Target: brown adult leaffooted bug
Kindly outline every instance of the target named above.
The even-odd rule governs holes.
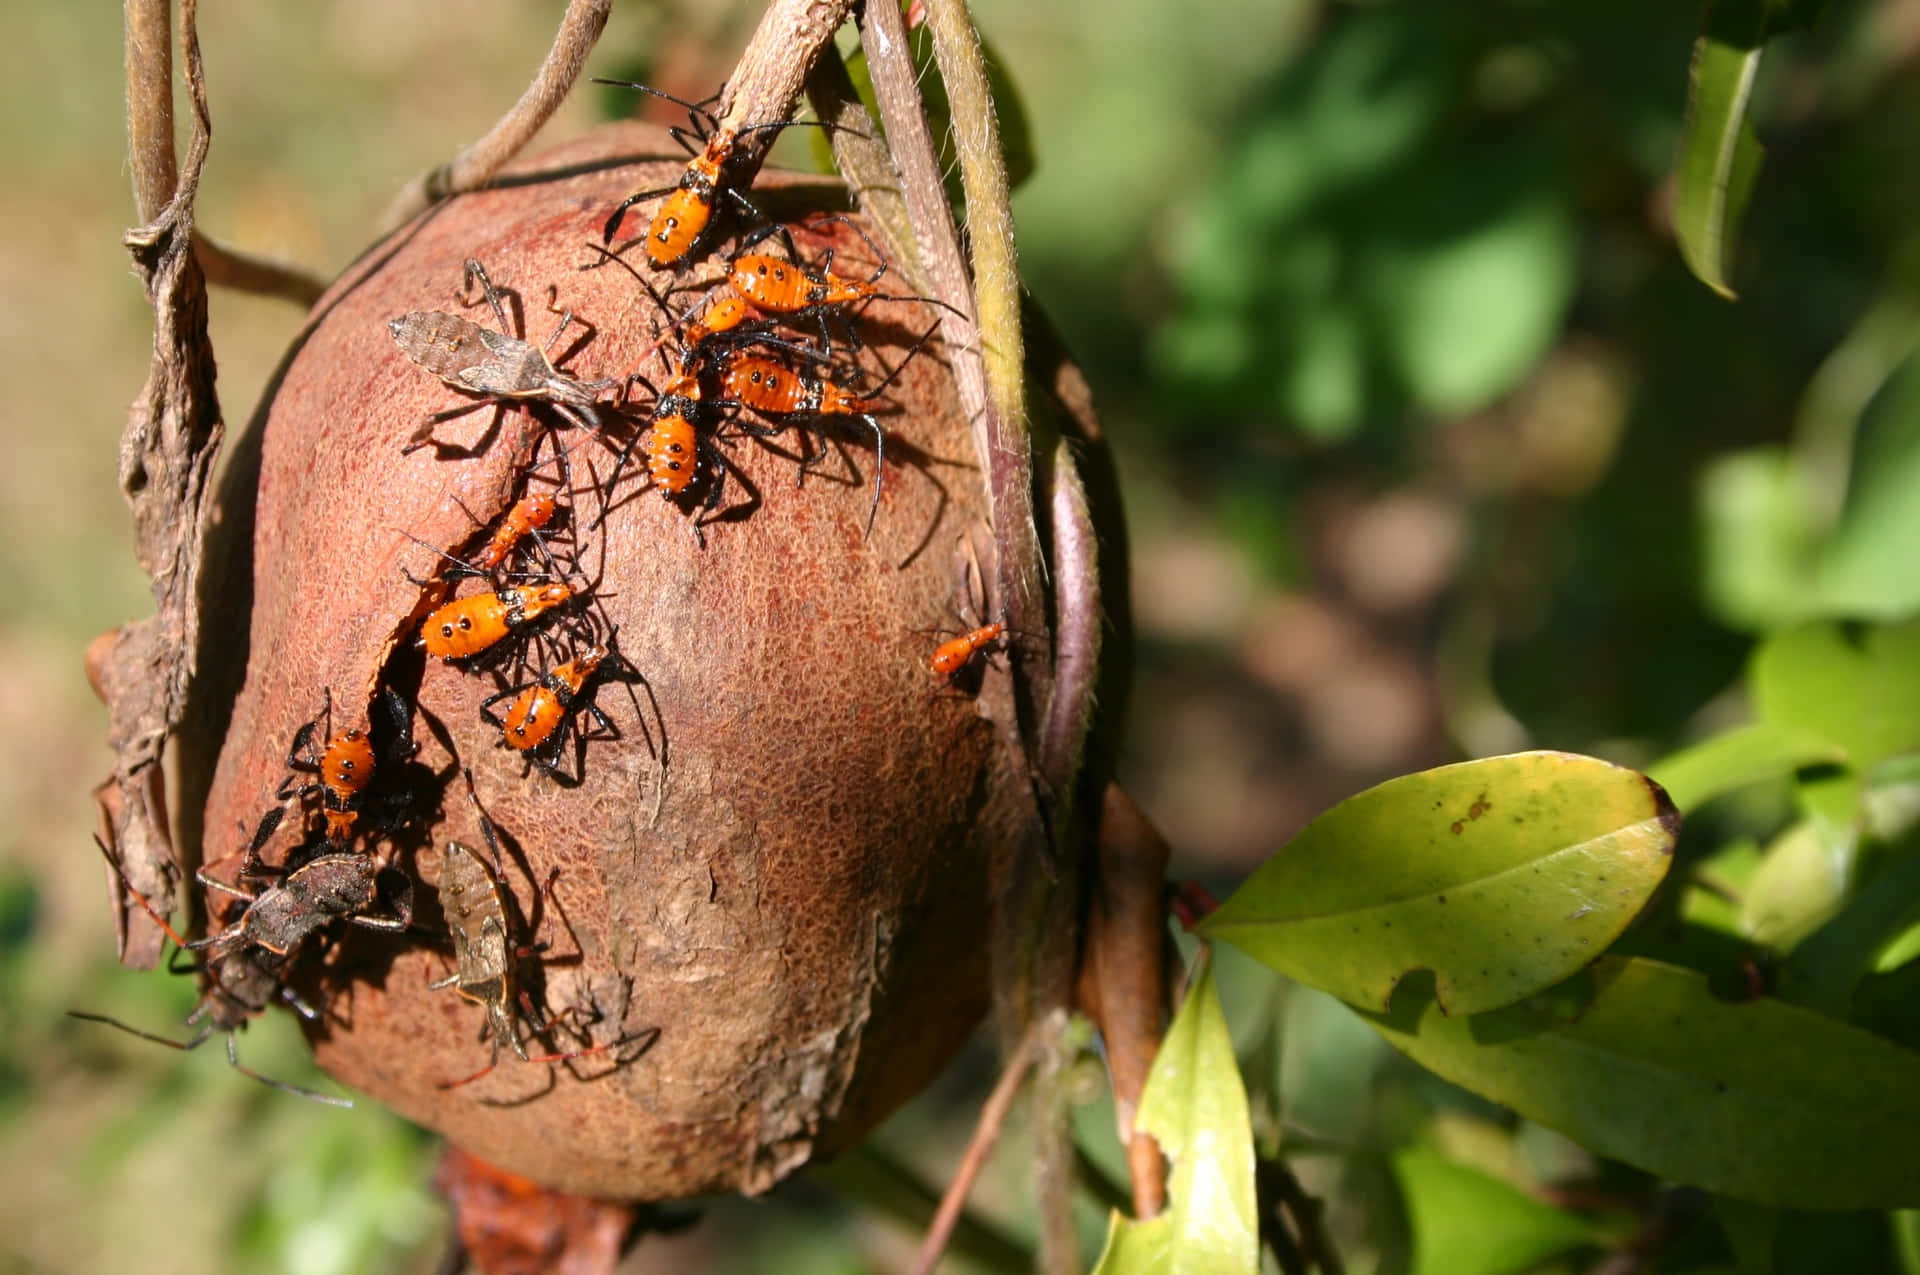
[[[543,348],[507,334],[509,325],[506,310],[482,263],[469,257],[464,263],[463,293],[477,281],[500,326],[498,330],[487,329],[463,317],[443,311],[414,311],[387,323],[393,339],[407,357],[457,389],[479,396],[481,401],[431,415],[401,449],[408,452],[431,442],[433,426],[492,401],[546,402],[569,421],[593,432],[602,428],[596,409],[597,394],[620,384],[617,380],[582,382],[557,370],[547,354],[574,317],[572,311],[560,311],[561,321]]]
[[[345,851],[319,854],[283,876],[278,885],[252,893],[208,875],[204,869],[195,875],[202,885],[245,900],[249,904],[237,920],[218,933],[185,946],[190,950],[207,950],[209,962],[219,961],[244,948],[257,947],[279,957],[289,957],[307,937],[337,920],[375,930],[403,932],[411,925],[411,881],[398,870],[382,868],[372,855]],[[379,882],[382,875],[402,883],[390,900],[383,900]],[[370,910],[385,901],[391,912],[377,916]]]
[[[521,946],[515,940],[517,911],[504,882],[503,858],[496,830],[477,799],[470,770],[465,772],[468,791],[490,854],[490,861],[460,841],[446,842],[439,886],[441,905],[446,916],[455,951],[455,972],[429,985],[434,988],[452,986],[462,998],[485,1007],[491,1051],[489,1064],[470,1075],[438,1086],[443,1089],[457,1088],[483,1078],[497,1067],[502,1048],[511,1049],[521,1060],[549,1065],[601,1053],[657,1035],[653,1030],[580,1050],[529,1055],[518,1024],[525,1020],[536,1039],[552,1030],[549,1024],[541,1022],[518,978],[518,960],[535,953],[539,947]],[[557,868],[547,881],[546,894],[550,901]]]
[[[352,1101],[283,1082],[248,1068],[239,1061],[234,1032],[278,1000],[310,1019],[318,1015],[283,983],[287,955],[265,946],[243,944],[210,954],[199,967],[181,967],[169,960],[170,971],[199,968],[207,979],[200,1001],[185,1022],[190,1029],[199,1023],[199,1030],[183,1041],[144,1031],[112,1017],[83,1011],[67,1011],[70,1017],[104,1024],[145,1040],[184,1052],[191,1052],[216,1033],[226,1034],[228,1062],[236,1071],[258,1082],[304,1098],[334,1106],[351,1108]],[[180,936],[143,895],[125,883],[119,864],[97,836],[95,841],[116,877],[181,952],[215,947],[218,936],[192,944]],[[254,850],[278,822],[278,807],[262,820],[262,831],[256,835]],[[263,924],[262,931],[284,936],[284,926]]]

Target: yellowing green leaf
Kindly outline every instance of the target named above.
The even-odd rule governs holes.
[[[1556,752],[1533,752],[1453,765],[1391,780],[1342,803],[1315,820],[1203,923],[1202,934],[1228,942],[1283,973],[1358,1006],[1384,1010],[1402,976],[1430,969],[1446,1012],[1473,1013],[1506,1005],[1562,980],[1600,954],[1638,912],[1669,868],[1679,817],[1662,791],[1640,774],[1591,758]]]
[[[1151,1070],[1136,1118],[1136,1126],[1152,1134],[1172,1163],[1167,1208],[1155,1219],[1129,1220],[1116,1213],[1095,1275],[1255,1275],[1259,1268],[1252,1134],[1247,1100],[1209,964],[1203,968],[1170,1027]]]

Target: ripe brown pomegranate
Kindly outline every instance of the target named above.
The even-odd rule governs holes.
[[[858,427],[797,487],[796,437],[726,444],[760,503],[694,539],[687,514],[631,480],[581,562],[645,687],[604,684],[596,697],[623,737],[591,742],[577,788],[528,773],[477,713],[494,681],[421,657],[412,647],[431,551],[461,547],[512,499],[518,468],[547,423],[509,408],[482,450],[462,459],[400,448],[425,415],[460,403],[460,395],[396,349],[387,322],[410,311],[445,310],[494,326],[485,305],[461,308],[462,262],[471,256],[519,297],[529,340],[547,339],[549,288],[592,332],[562,367],[581,381],[626,373],[654,338],[659,310],[619,265],[583,271],[607,211],[630,189],[672,184],[684,161],[633,162],[676,153],[655,131],[625,124],[520,163],[497,188],[451,200],[371,250],[324,298],[257,415],[258,476],[249,550],[244,489],[223,494],[228,555],[210,558],[209,649],[246,652],[205,810],[206,862],[231,878],[243,839],[285,776],[288,745],[330,688],[337,730],[363,721],[379,677],[418,699],[425,818],[400,839],[399,864],[416,877],[417,931],[396,941],[352,930],[301,985],[317,984],[328,1011],[311,1032],[320,1063],[341,1080],[497,1165],[563,1192],[650,1199],[766,1188],[812,1155],[847,1145],[925,1083],[971,1031],[986,1006],[986,925],[993,856],[1030,816],[1030,781],[974,699],[946,688],[924,662],[967,599],[960,546],[985,526],[984,494],[971,439],[937,340],[890,386],[884,495],[871,538],[863,540],[875,457]],[[647,1049],[617,1066],[605,1055],[576,1063],[584,1080],[510,1057],[472,1085],[441,1088],[488,1062],[481,1008],[431,984],[451,971],[435,888],[446,838],[485,845],[456,766],[471,766],[481,802],[518,852],[506,878],[522,911],[542,915],[539,1000],[548,1014],[598,1015],[596,1042],[658,1031]],[[932,316],[922,305],[884,303],[869,312],[867,365],[895,366]],[[836,187],[768,173],[756,187],[783,215],[834,204]],[[611,452],[569,427],[576,485],[609,471]],[[438,438],[474,442],[494,416],[490,407],[441,426]],[[867,255],[841,227],[844,260]],[[551,904],[536,889],[557,868]],[[234,604],[251,582],[251,616]]]

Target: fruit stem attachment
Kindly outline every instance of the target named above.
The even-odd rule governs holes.
[[[1030,632],[1046,631],[1041,583],[1043,572],[1034,512],[1033,451],[1025,395],[1025,374],[1018,271],[1005,165],[981,45],[963,0],[928,0],[927,12],[934,53],[951,105],[952,128],[966,206],[977,328],[973,347],[985,378],[984,455],[998,556],[999,597],[1010,628]],[[1034,684],[1026,703],[1043,702],[1049,697],[1043,684]],[[1032,724],[1023,704],[1023,725]]]
[[[853,0],[773,0],[751,37],[723,91],[719,111],[719,132],[788,119],[813,68],[853,9]],[[772,139],[771,132],[748,135],[762,139],[749,143],[743,138],[741,156],[728,170],[744,185],[750,180]]]

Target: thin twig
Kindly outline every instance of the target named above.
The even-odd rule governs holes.
[[[1277,1157],[1256,1162],[1256,1178],[1261,1194],[1269,1203],[1268,1224],[1262,1226],[1262,1234],[1284,1271],[1315,1271],[1323,1275],[1344,1275],[1344,1263],[1325,1224],[1325,1205],[1307,1192],[1284,1159]]]
[[[941,1202],[910,1271],[912,1275],[931,1275],[945,1248],[953,1228],[1007,1118],[1014,1099],[1039,1050],[1039,1025],[1037,1021],[1006,1061],[997,1083],[983,1107],[968,1145]]]
[[[398,195],[381,219],[382,234],[391,231],[446,197],[480,187],[518,154],[559,107],[577,78],[606,24],[613,0],[570,0],[547,58],[517,103],[485,134],[449,161],[412,180]]]
[[[880,1147],[877,1139],[870,1138],[826,1162],[809,1166],[809,1176],[831,1188],[837,1196],[868,1208],[915,1234],[923,1234],[934,1218],[941,1197],[916,1169]],[[958,1217],[945,1251],[969,1263],[1010,1274],[1031,1271],[1032,1253],[993,1222],[969,1210]]]
[[[129,156],[137,220],[143,224],[155,221],[172,198],[178,181],[174,132],[171,36],[171,0],[125,0],[123,10]]]
[[[215,241],[196,228],[192,240],[196,259],[208,283],[244,292],[278,298],[310,308],[326,290],[326,282],[294,265],[245,253]]]

